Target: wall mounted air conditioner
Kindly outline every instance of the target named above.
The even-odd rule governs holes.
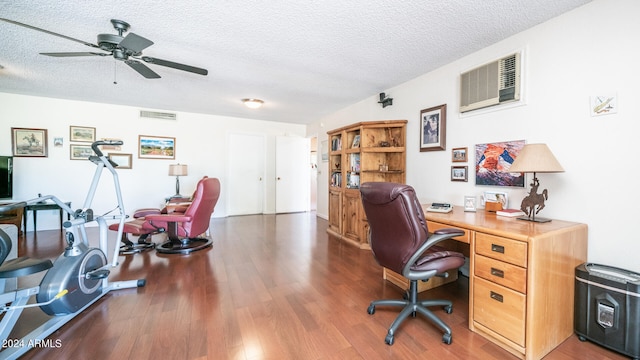
[[[518,52],[466,72],[461,74],[460,81],[461,96],[460,100],[460,112],[465,112],[496,105],[507,102],[520,100],[520,53]]]

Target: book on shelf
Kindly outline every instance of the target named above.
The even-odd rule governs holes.
[[[518,209],[504,209],[496,211],[496,215],[500,216],[509,217],[515,217],[526,216],[526,214],[522,211]]]

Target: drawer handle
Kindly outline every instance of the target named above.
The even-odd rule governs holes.
[[[504,272],[505,271],[494,268],[491,268],[491,275],[496,276],[502,278],[504,278]]]
[[[490,293],[490,297],[493,299],[502,303],[503,301],[503,296],[499,294],[492,291]]]
[[[492,251],[497,252],[504,254],[504,246],[493,244],[492,243],[491,249]]]

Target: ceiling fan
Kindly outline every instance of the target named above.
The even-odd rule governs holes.
[[[147,56],[142,56],[142,51],[153,44],[152,41],[133,33],[130,33],[123,37],[123,34],[129,30],[130,26],[127,22],[120,20],[112,19],[111,22],[118,34],[98,34],[97,39],[97,45],[30,25],[8,19],[0,18],[0,20],[6,22],[21,26],[80,43],[93,48],[99,49],[106,52],[67,52],[39,53],[42,55],[57,57],[100,56],[113,56],[114,59],[123,61],[129,66],[147,79],[161,78],[158,74],[148,67],[143,62],[172,68],[202,75],[207,75],[208,71],[205,69]]]

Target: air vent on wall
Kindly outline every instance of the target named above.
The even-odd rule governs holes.
[[[158,112],[152,111],[148,111],[140,110],[140,117],[143,118],[159,119],[166,120],[176,120],[176,114],[174,113]]]
[[[500,104],[505,102],[516,101],[520,99],[520,53],[515,53],[495,61],[484,65],[464,73],[460,77],[461,94],[460,103],[460,112],[465,112]]]

